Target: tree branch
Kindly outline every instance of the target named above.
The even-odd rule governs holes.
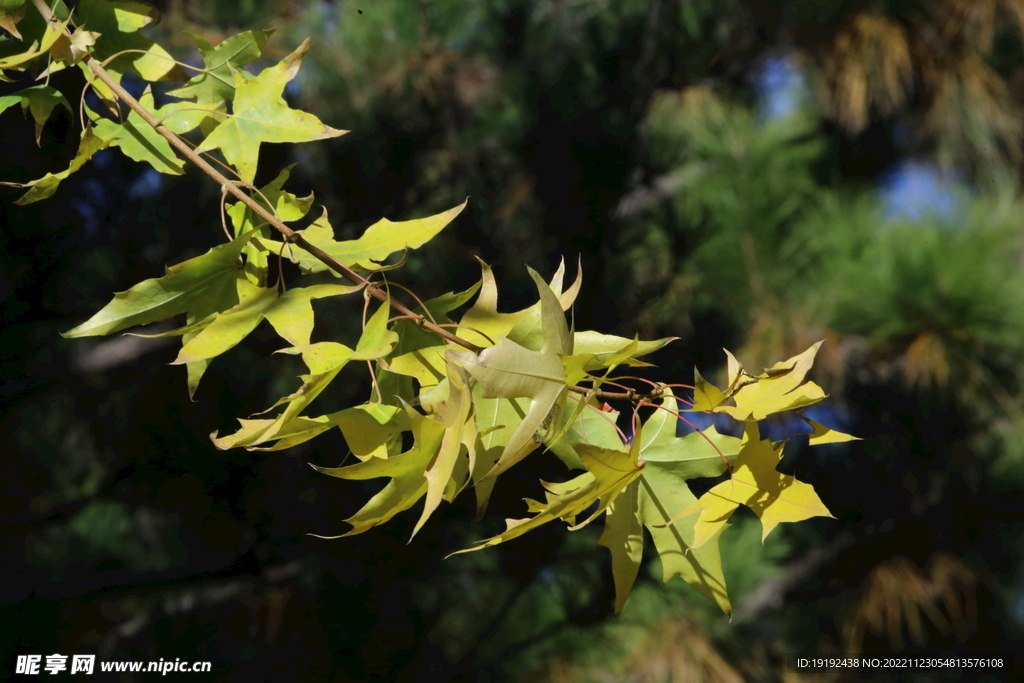
[[[106,85],[148,124],[186,158],[219,184],[223,190],[233,195],[255,213],[276,229],[289,241],[304,249],[333,270],[353,283],[365,285],[371,296],[387,304],[402,314],[421,318],[405,305],[394,299],[377,285],[369,281],[318,247],[310,243],[299,233],[290,228],[258,203],[193,150],[177,135],[166,128],[110,75],[102,65],[87,53],[83,59],[97,79]],[[456,344],[474,352],[480,352],[481,348],[441,328],[422,318],[420,325],[451,343]],[[33,4],[48,23],[56,21],[55,16],[43,0],[33,0]],[[65,34],[71,34],[65,27]]]
[[[286,240],[304,249],[333,270],[353,283],[365,285],[371,296],[386,303],[403,315],[415,318],[421,326],[449,342],[476,353],[481,352],[482,348],[451,333],[414,312],[376,284],[369,281],[318,247],[308,242],[300,233],[293,230],[262,206],[197,153],[176,134],[166,128],[110,75],[102,65],[87,53],[83,59],[97,79],[106,85],[148,124],[186,158],[197,166],[221,186],[223,190],[231,194],[283,235]],[[637,401],[647,398],[655,398],[659,393],[654,392],[650,394],[605,392],[598,390],[593,395],[604,398]],[[46,21],[56,21],[55,17],[43,0],[32,0],[35,6]],[[591,391],[577,386],[569,386],[570,390],[585,393]]]

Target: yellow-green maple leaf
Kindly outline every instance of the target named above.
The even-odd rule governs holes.
[[[761,420],[771,414],[806,406],[825,398],[824,391],[813,382],[804,382],[807,373],[822,342],[818,342],[801,354],[776,364],[758,376],[748,376],[734,359],[730,360],[730,374],[735,373],[730,379],[731,397],[735,400],[736,406],[720,406],[715,409],[739,420]]]
[[[228,309],[238,303],[236,284],[239,267],[238,256],[252,234],[246,234],[226,244],[217,246],[202,255],[166,269],[167,275],[161,278],[148,279],[123,292],[115,293],[113,300],[88,320],[62,335],[66,337],[79,337],[105,335],[134,326],[165,320],[185,312],[192,321],[201,320],[214,313]]]
[[[263,288],[251,286],[246,279],[245,288],[252,291],[239,304],[219,314],[209,321],[197,335],[185,344],[172,364],[184,364],[215,358],[238,344],[264,320],[269,321],[279,335],[295,346],[303,346],[309,344],[314,322],[311,300],[315,299],[348,294],[361,289],[363,285],[316,285],[304,288],[293,288],[279,295],[277,287]]]
[[[543,327],[541,323],[541,302],[514,313],[498,313],[497,308],[498,292],[497,285],[493,272],[489,265],[477,257],[482,271],[479,295],[471,308],[465,312],[460,321],[461,327],[456,330],[457,336],[478,345],[484,346],[490,345],[501,337],[512,334],[512,330],[519,326],[518,334],[512,339],[526,348],[538,351],[543,342]],[[571,288],[563,293],[562,288],[565,267],[563,260],[551,280],[549,287],[555,294],[563,311],[568,310],[577,295],[581,281],[579,271],[577,280]],[[530,323],[520,325],[527,316],[533,318]]]
[[[484,398],[531,398],[530,408],[509,439],[498,461],[486,477],[493,478],[517,463],[531,451],[529,442],[535,439],[536,432],[555,406],[565,402],[565,369],[559,355],[572,354],[572,340],[558,299],[546,282],[531,268],[530,273],[538,290],[541,305],[544,339],[541,351],[532,351],[506,338],[476,354],[458,351],[448,351],[449,357],[462,365],[484,386]]]
[[[204,38],[196,34],[191,35],[204,60],[205,70],[197,74],[183,86],[169,92],[170,95],[184,99],[195,98],[195,104],[206,107],[212,107],[233,99],[235,92],[235,81],[231,71],[237,71],[250,62],[260,57],[269,38],[276,29],[247,31],[228,38],[215,47]]]
[[[456,217],[467,206],[465,201],[458,206],[436,215],[407,221],[392,222],[384,217],[372,225],[357,239],[339,242],[335,240],[333,227],[329,223],[326,210],[312,225],[301,232],[302,236],[313,245],[321,249],[345,265],[366,270],[378,270],[380,263],[393,253],[405,250],[418,248],[434,237]],[[300,268],[305,274],[329,270],[324,263],[296,245],[295,252]],[[337,278],[341,275],[331,270]]]
[[[475,451],[476,460],[471,472],[477,504],[476,508],[477,520],[483,517],[496,481],[495,477],[485,478],[498,462],[510,439],[526,415],[529,407],[529,398],[484,398],[484,387],[479,383],[475,383],[472,390],[477,436]],[[539,444],[531,438],[523,447],[526,452],[521,455],[520,459],[537,448]],[[579,461],[578,455],[573,451],[573,456]],[[580,461],[579,468],[584,468]]]
[[[311,114],[290,108],[282,97],[285,85],[293,79],[310,44],[308,38],[292,53],[276,65],[265,70],[254,79],[247,81],[237,72],[232,74],[235,86],[232,114],[211,132],[195,151],[200,152],[220,149],[229,163],[236,167],[242,180],[251,183],[255,177],[260,145],[264,142],[304,142],[340,136],[347,132],[326,126],[316,117]]]
[[[454,364],[448,364],[449,397],[438,404],[437,419],[444,427],[444,434],[435,459],[424,473],[428,487],[423,511],[413,530],[414,536],[440,503],[455,472],[457,460],[463,447],[467,449],[470,463],[467,472],[472,468],[475,456],[476,427],[472,414],[472,399],[469,387],[469,376],[463,368]],[[454,492],[461,490],[466,481],[456,482]]]
[[[678,514],[676,519],[700,512],[695,524],[694,547],[699,547],[717,535],[739,505],[745,505],[753,510],[762,522],[762,541],[779,523],[800,521],[817,516],[832,516],[810,485],[778,472],[776,467],[781,458],[782,444],[776,446],[769,440],[761,440],[756,422],[750,421],[746,423],[743,446],[735,462],[735,469],[730,478],[709,490],[696,502]]]
[[[639,443],[635,441],[628,451],[609,449],[587,444],[576,444],[580,457],[588,471],[572,480],[562,483],[541,482],[546,490],[544,503],[527,500],[529,510],[538,513],[533,517],[522,519],[506,519],[506,532],[479,542],[478,546],[457,552],[468,552],[496,545],[520,536],[546,523],[559,519],[570,521],[573,530],[581,528],[605,512],[625,488],[639,476],[645,465],[639,460]],[[596,502],[600,503],[587,519],[577,523],[575,518],[588,510]]]
[[[176,156],[169,142],[133,110],[123,122],[118,122],[108,119],[102,119],[94,126],[96,135],[102,138],[111,140],[110,146],[118,147],[133,160],[148,163],[156,170],[165,174],[179,175],[184,173],[184,162]],[[139,99],[140,104],[151,112],[154,108],[154,99],[148,87]]]
[[[695,547],[695,518],[672,519],[697,501],[686,484],[687,479],[716,476],[725,471],[727,460],[735,460],[740,449],[740,440],[734,437],[721,435],[712,427],[702,433],[693,433],[681,438],[676,437],[676,398],[665,388],[661,410],[656,411],[643,425],[640,450],[646,465],[639,478],[625,489],[609,509],[600,543],[610,549],[616,589],[616,612],[621,611],[638,573],[643,547],[643,526],[648,529],[661,559],[665,582],[677,575],[714,602],[728,615],[731,611],[716,536]],[[727,525],[718,528],[720,534]]]
[[[89,30],[100,34],[95,46],[95,55],[102,62],[116,53],[127,51],[106,64],[105,69],[119,77],[128,69],[147,81],[174,80],[186,80],[187,75],[166,50],[138,32],[142,28],[159,20],[159,12],[152,6],[141,2],[100,0],[82,0],[77,7],[77,20]]]
[[[444,425],[420,414],[410,407],[405,407],[414,438],[414,445],[409,451],[387,458],[370,458],[364,462],[346,467],[329,468],[312,465],[318,472],[345,479],[364,480],[385,477],[392,478],[389,483],[353,516],[345,520],[354,528],[341,536],[347,536],[361,533],[375,526],[385,523],[397,514],[411,507],[425,494],[428,488],[428,482],[424,474],[436,456],[443,440],[446,430]],[[321,538],[336,538],[340,536],[326,537]]]
[[[607,335],[592,331],[574,332],[574,354],[592,354],[593,358],[583,367],[586,371],[591,372],[608,367],[611,363],[633,366],[645,366],[650,365],[636,359],[637,357],[649,354],[660,349],[678,338],[674,337],[665,338],[653,341],[643,341],[635,340],[637,345],[630,347],[634,340],[612,335]],[[628,348],[632,348],[632,355],[621,359],[621,352]]]
[[[252,424],[243,423],[243,429],[231,435],[219,438],[216,431],[210,436],[217,447],[223,449],[261,444],[275,439],[276,435],[289,428],[290,423],[330,384],[345,365],[352,360],[373,360],[382,358],[389,354],[397,342],[397,335],[386,327],[390,307],[386,302],[367,322],[355,350],[336,342],[323,342],[285,349],[278,352],[301,355],[311,374],[300,376],[303,381],[302,386],[291,394],[280,399],[263,413],[282,405],[286,406],[284,411],[270,423]]]

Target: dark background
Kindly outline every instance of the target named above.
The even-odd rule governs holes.
[[[217,188],[197,173],[164,177],[110,149],[100,153],[44,203],[19,208],[17,190],[3,189],[0,259],[3,487],[3,670],[13,672],[14,653],[96,654],[103,660],[209,659],[217,680],[826,681],[784,669],[784,653],[1004,654],[1019,650],[1022,624],[1022,370],[1024,333],[1021,225],[1023,6],[1015,0],[947,0],[943,2],[482,0],[343,2],[158,2],[164,21],[150,33],[183,60],[198,63],[188,30],[217,43],[242,29],[279,27],[254,70],[273,64],[310,35],[314,42],[288,100],[351,134],[325,143],[262,146],[258,185],[297,162],[288,190],[326,205],[340,237],[351,238],[382,216],[397,220],[436,213],[471,197],[466,212],[394,276],[424,297],[465,289],[480,277],[474,254],[495,266],[505,311],[533,303],[526,263],[549,277],[561,258],[581,260],[586,280],[574,312],[577,329],[682,338],[652,358],[659,381],[689,382],[696,364],[711,378],[730,347],[750,368],[773,363],[825,338],[814,378],[832,395],[816,418],[864,438],[852,445],[793,449],[781,467],[813,485],[835,517],[780,527],[762,547],[757,519],[741,515],[721,543],[735,614],[731,623],[677,578],[664,587],[652,556],[623,615],[613,618],[610,562],[591,528],[574,533],[549,524],[523,540],[447,560],[443,556],[501,528],[553,466],[534,457],[502,478],[485,521],[474,523],[471,498],[441,508],[411,543],[412,512],[357,537],[326,541],[308,535],[345,533],[343,521],[381,486],[319,476],[306,463],[336,465],[348,450],[335,431],[285,452],[216,451],[208,438],[295,388],[300,367],[269,355],[281,342],[267,325],[213,364],[191,404],[173,343],[125,337],[67,340],[59,337],[126,288],[221,242]],[[3,179],[23,182],[66,167],[76,148],[80,121],[59,108],[35,147],[34,124],[13,107],[0,115]],[[356,339],[358,307],[318,301],[315,339]],[[354,370],[317,401],[324,413],[368,399],[366,375]],[[1006,672],[849,673],[864,680],[1016,680]],[[51,80],[76,107],[84,80],[69,69]]]

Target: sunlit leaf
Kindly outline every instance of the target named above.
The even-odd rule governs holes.
[[[461,318],[460,324],[464,326],[457,329],[456,335],[475,344],[483,346],[489,345],[506,335],[510,331],[529,309],[514,313],[498,313],[497,308],[498,291],[494,275],[489,265],[477,258],[482,270],[481,283],[479,294],[473,305]]]
[[[41,56],[47,54],[50,48],[64,31],[70,21],[66,20],[60,23],[47,22],[41,39],[33,42],[29,49],[24,52],[0,58],[0,70],[16,68]]]
[[[190,33],[203,58],[205,71],[197,74],[183,86],[169,92],[170,95],[186,99],[195,98],[196,104],[205,107],[212,107],[234,99],[235,89],[235,82],[232,71],[239,71],[245,65],[261,56],[264,47],[275,29],[247,31],[226,39],[214,47],[204,37]]]
[[[527,447],[541,424],[565,392],[564,369],[558,355],[528,350],[506,339],[502,339],[497,345],[486,349],[477,356],[467,352],[449,352],[451,356],[471,373],[484,386],[484,398],[532,398],[529,410],[507,442],[498,462],[487,476],[495,477],[523,458],[529,451]]]
[[[751,421],[746,424],[743,446],[735,462],[735,469],[730,478],[709,490],[698,501],[679,513],[678,518],[700,512],[695,527],[694,547],[699,547],[717,535],[737,507],[742,504],[752,509],[761,518],[764,539],[779,523],[800,521],[816,516],[832,516],[810,485],[778,472],[776,468],[781,457],[782,444],[776,446],[769,440],[761,440],[756,422]]]
[[[187,74],[178,67],[169,53],[163,48],[139,33],[139,29],[149,25],[159,18],[159,14],[155,8],[142,2],[99,0],[83,0],[78,4],[76,15],[79,24],[90,31],[100,33],[94,48],[94,54],[102,62],[119,52],[129,51],[106,64],[104,68],[118,79],[127,71],[132,71],[147,81],[176,80],[187,80]],[[92,74],[85,66],[87,76]]]
[[[714,602],[727,614],[731,613],[716,537],[696,548],[694,541],[696,517],[673,518],[697,501],[686,484],[688,479],[718,476],[728,468],[726,462],[735,460],[741,446],[741,439],[721,435],[712,427],[702,433],[694,433],[676,438],[677,402],[669,389],[665,389],[661,406],[644,424],[640,438],[640,451],[645,463],[643,473],[616,500],[609,512],[600,542],[611,551],[616,590],[616,611],[621,611],[637,575],[643,547],[642,526],[648,529],[661,559],[665,582],[677,575]]]
[[[276,231],[243,202],[235,202],[228,207],[227,212],[231,219],[236,235],[256,229],[255,237],[244,252],[246,259],[246,276],[254,285],[267,286],[269,258],[291,258],[293,250],[285,247],[282,242],[269,239]],[[313,203],[314,197],[312,193],[303,199],[282,189],[289,178],[294,164],[282,169],[276,178],[253,194],[253,200],[280,220],[285,222],[299,220],[307,214]]]
[[[526,415],[531,401],[526,398],[484,398],[484,387],[478,382],[473,388],[472,398],[475,412],[477,436],[476,449],[476,460],[471,472],[477,503],[477,519],[481,518],[487,506],[496,481],[495,477],[485,478],[498,462],[511,438]],[[513,456],[521,459],[537,448],[539,444],[531,438],[522,447],[522,452],[518,452]],[[583,465],[573,450],[572,455],[583,470]]]
[[[215,247],[202,255],[168,268],[166,276],[143,281],[125,292],[116,293],[113,300],[88,320],[62,335],[66,337],[84,337],[110,334],[130,327],[165,320],[182,313],[200,320],[213,313],[226,310],[239,303],[235,283],[240,266],[238,256],[251,235],[244,235],[228,243]]]
[[[761,420],[771,414],[802,407],[817,402],[825,397],[823,390],[812,382],[804,383],[804,379],[812,364],[821,342],[818,342],[801,354],[788,360],[777,363],[760,376],[747,376],[749,383],[740,382],[740,387],[731,395],[737,405],[717,407],[717,411],[725,413],[739,420]]]
[[[252,295],[232,308],[219,314],[195,337],[183,346],[173,364],[183,364],[214,358],[238,344],[265,318],[280,335],[294,346],[303,346],[309,344],[314,322],[311,301],[315,299],[348,294],[361,289],[360,285],[345,286],[339,285],[315,285],[307,288],[293,288],[279,296],[277,288],[255,288]]]
[[[418,248],[434,237],[456,217],[466,207],[464,203],[447,211],[433,216],[406,221],[393,222],[384,218],[369,227],[359,239],[339,242],[334,239],[334,231],[327,219],[326,209],[320,218],[302,232],[304,238],[347,266],[371,270],[376,269],[376,262],[383,262],[392,254],[403,250]],[[321,272],[328,269],[324,263],[296,246],[295,252],[301,269],[306,273]]]
[[[385,523],[395,515],[414,505],[427,491],[428,483],[424,475],[440,448],[445,432],[445,425],[421,415],[411,408],[406,408],[414,439],[413,447],[409,451],[387,458],[371,458],[367,461],[346,467],[336,468],[313,466],[318,472],[345,479],[364,480],[385,477],[392,479],[387,485],[353,516],[344,520],[354,527],[343,536],[361,533],[375,526]]]
[[[589,331],[574,333],[574,353],[579,354],[591,353],[595,358],[584,367],[588,372],[592,372],[607,367],[611,358],[616,354],[631,344],[632,340],[626,338]],[[652,341],[639,341],[633,355],[619,362],[625,365],[647,365],[634,359],[649,354],[662,348],[678,338],[671,337]]]
[[[606,511],[624,489],[641,474],[644,466],[639,460],[639,444],[632,445],[628,452],[579,443],[577,447],[581,458],[588,471],[572,480],[560,484],[544,483],[546,491],[544,503],[533,503],[529,507],[537,513],[534,517],[523,519],[507,519],[507,531],[482,541],[476,547],[458,552],[463,553],[496,545],[518,537],[544,524],[558,519],[571,520],[574,529],[581,528]],[[577,522],[575,518],[590,510],[596,501],[598,505],[583,522]]]
[[[51,64],[44,73],[51,74],[63,68],[77,64],[89,52],[89,48],[93,46],[100,35],[98,32],[88,31],[80,25],[71,35],[61,34],[50,48],[50,54],[56,64]]]
[[[154,169],[162,173],[177,175],[184,173],[184,162],[179,159],[168,141],[133,110],[123,122],[118,122],[108,119],[102,119],[94,126],[95,134],[102,138],[111,140],[110,146],[118,147],[128,156],[137,161],[149,163]],[[151,112],[154,108],[153,97],[148,87],[139,99],[140,104]]]
[[[265,142],[304,142],[340,136],[347,132],[328,127],[311,114],[290,108],[282,97],[285,85],[293,79],[309,46],[309,39],[278,64],[265,70],[254,79],[247,81],[237,72],[232,74],[235,90],[231,116],[218,125],[197,148],[197,152],[220,149],[229,163],[235,166],[242,180],[250,183],[255,179],[260,145]]]
[[[449,385],[448,398],[437,405],[438,420],[444,427],[444,435],[435,460],[424,473],[428,487],[423,511],[412,532],[414,536],[438,506],[454,474],[461,449],[465,447],[468,452],[470,470],[475,459],[476,426],[472,418],[472,399],[469,387],[469,377],[464,369],[454,364],[447,364]],[[455,491],[461,490],[466,482],[455,482]]]
[[[809,436],[809,445],[816,445],[832,443],[839,443],[860,440],[860,438],[835,430],[802,415],[800,417],[811,425],[813,431]]]
[[[562,288],[565,269],[564,259],[553,276],[549,286],[544,288],[544,291],[553,293],[554,297],[550,298],[547,309],[549,313],[545,314],[545,310],[542,300],[517,314],[516,323],[507,333],[508,338],[531,350],[540,350],[544,342],[544,315],[560,316],[565,321],[560,311],[567,311],[575,300],[582,284],[582,270],[578,267],[576,279],[571,287],[563,293]],[[568,335],[562,340],[560,345],[569,349],[573,349],[573,339]],[[528,268],[535,281],[538,279],[533,270]]]

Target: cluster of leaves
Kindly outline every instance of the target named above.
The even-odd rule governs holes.
[[[13,36],[0,43],[3,69],[47,74],[78,64],[114,118],[99,118],[83,128],[80,150],[67,171],[19,185],[30,189],[18,202],[43,200],[98,150],[111,145],[164,173],[182,173],[183,163],[174,151],[181,133],[200,137],[195,154],[219,153],[251,195],[227,207],[229,241],[121,293],[66,337],[104,335],[184,315],[184,326],[163,334],[183,337],[176,363],[186,365],[190,395],[213,360],[238,344],[265,319],[289,345],[279,352],[301,356],[308,370],[299,389],[279,400],[264,413],[281,409],[275,416],[243,420],[237,433],[212,438],[218,449],[284,450],[338,427],[358,462],[344,467],[316,467],[325,474],[346,479],[389,479],[388,484],[348,521],[351,535],[369,530],[424,500],[415,534],[439,506],[472,486],[482,516],[498,476],[536,451],[552,453],[578,475],[563,482],[543,482],[544,501],[527,499],[528,518],[507,520],[507,530],[469,550],[501,544],[558,518],[576,530],[605,515],[605,530],[599,542],[611,550],[619,611],[637,577],[646,526],[661,558],[666,580],[678,574],[728,613],[730,609],[717,543],[738,505],[748,505],[761,519],[764,537],[777,525],[829,514],[811,487],[775,470],[785,443],[762,440],[756,422],[779,412],[799,409],[826,397],[820,387],[805,380],[819,345],[760,374],[748,374],[730,354],[728,387],[720,390],[696,374],[693,401],[678,401],[670,385],[658,383],[645,393],[621,384],[616,368],[649,365],[639,358],[662,348],[673,339],[643,341],[572,329],[565,316],[583,286],[582,272],[566,289],[564,263],[549,283],[531,269],[539,299],[517,313],[499,313],[497,282],[488,264],[474,287],[422,302],[416,311],[391,318],[391,309],[404,310],[374,278],[392,255],[424,245],[455,218],[466,204],[431,217],[402,222],[378,221],[356,240],[338,241],[325,213],[304,230],[293,233],[282,224],[308,215],[314,202],[285,191],[288,169],[261,189],[253,186],[261,142],[300,142],[341,135],[309,114],[289,108],[280,95],[298,69],[308,41],[276,65],[255,75],[242,68],[260,55],[270,31],[249,31],[214,46],[196,37],[206,67],[171,94],[181,99],[157,109],[148,90],[137,102],[102,78],[132,71],[146,80],[187,80],[162,49],[136,33],[156,16],[141,3],[83,0],[75,17],[60,2],[50,12],[26,13],[24,3],[4,3],[0,23]],[[381,301],[352,347],[336,341],[311,343],[314,299],[358,293]],[[373,401],[326,415],[307,415],[308,405],[353,361],[367,362],[374,386]],[[271,262],[286,255],[306,274],[330,269],[353,282],[286,288],[281,275],[270,285]],[[714,427],[679,438],[675,428],[688,410],[721,413],[745,424],[742,438],[721,434]],[[26,89],[6,103],[21,102],[41,124],[63,97],[46,84]],[[853,438],[808,420],[812,445]],[[689,489],[688,479],[730,475],[698,499]],[[628,434],[604,399],[625,401],[633,410]],[[121,117],[117,97],[129,105],[131,114]],[[456,322],[449,317],[476,297]],[[655,411],[641,420],[640,409]]]

